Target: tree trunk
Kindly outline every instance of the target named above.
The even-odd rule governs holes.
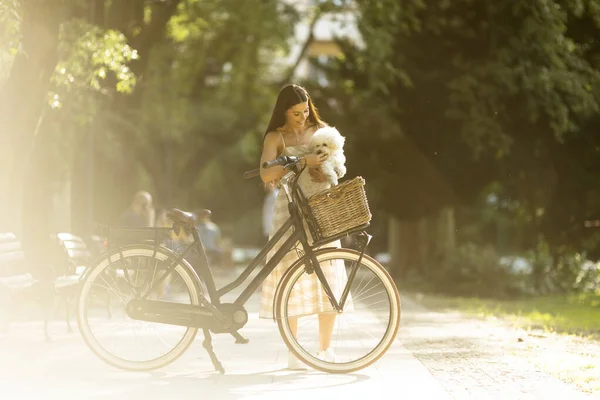
[[[437,232],[438,232],[436,245],[439,252],[443,259],[447,258],[451,252],[453,252],[456,246],[456,235],[454,209],[447,207],[439,211],[437,221]]]
[[[389,242],[389,249],[391,257],[391,272],[393,277],[397,280],[406,278],[409,272],[416,270],[420,270],[426,265],[428,250],[426,220],[410,220],[402,221],[394,217],[390,217],[388,238]]]
[[[423,273],[425,268],[436,268],[436,265],[432,265],[432,261],[442,262],[453,252],[456,245],[454,210],[450,208],[445,208],[436,215],[415,220],[400,220],[391,216],[389,222],[389,249],[391,257],[392,274],[395,279],[404,279],[410,272]]]
[[[404,244],[401,240],[401,221],[391,215],[388,221],[388,246],[390,254],[390,270],[393,278],[395,279],[399,278],[403,275],[402,273],[405,269],[405,259],[404,261],[405,248]]]
[[[53,190],[51,182],[55,179],[57,167],[54,163],[49,149],[53,146],[51,134],[47,130],[48,126],[40,128],[41,133],[35,142],[31,157],[24,172],[22,195],[22,230],[21,241],[27,256],[34,266],[47,262],[47,255],[51,250],[50,236],[52,232],[51,222],[53,210],[52,204]]]
[[[22,37],[21,48],[15,59],[10,76],[0,95],[0,147],[8,149],[14,156],[0,159],[0,167],[3,174],[9,174],[10,188],[3,193],[9,193],[2,200],[3,206],[0,212],[3,229],[18,233],[22,232],[21,205],[22,195],[24,188],[24,176],[28,177],[27,186],[39,183],[31,180],[40,177],[33,169],[38,163],[30,163],[36,137],[47,98],[51,75],[56,67],[59,27],[63,10],[53,2],[41,0],[35,1],[21,1],[22,11],[22,20],[21,29]],[[29,199],[26,207],[34,207],[29,201],[34,199]]]

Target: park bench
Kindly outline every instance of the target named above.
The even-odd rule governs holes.
[[[42,311],[44,326],[44,334],[47,341],[51,340],[48,330],[48,323],[54,308],[56,297],[62,298],[65,304],[67,328],[71,331],[70,318],[71,305],[76,296],[80,276],[84,272],[87,260],[85,244],[79,237],[65,233],[60,233],[52,237],[54,246],[47,256],[47,261],[42,265],[33,266],[28,264],[26,257],[20,242],[12,232],[0,233],[0,330],[7,331],[12,315],[19,306],[32,301],[38,303]]]
[[[56,256],[54,264],[63,266],[62,270],[58,272],[55,284],[57,296],[64,301],[66,322],[69,332],[73,331],[70,324],[71,312],[75,306],[75,302],[79,287],[79,283],[91,260],[92,255],[86,243],[82,238],[67,232],[62,232],[53,236],[53,240],[58,244],[62,253]]]

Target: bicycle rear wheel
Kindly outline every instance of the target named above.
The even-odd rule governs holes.
[[[359,252],[349,249],[332,249],[315,253],[336,298],[339,302],[344,289],[348,284],[350,292],[343,311],[339,313],[334,310],[315,273],[310,274],[306,272],[306,258],[294,266],[283,278],[277,293],[275,314],[281,335],[289,349],[306,364],[318,370],[330,373],[347,373],[365,368],[375,362],[384,355],[393,342],[399,329],[401,310],[400,298],[395,284],[385,269],[371,257],[365,255],[358,266]],[[320,341],[320,324],[330,325],[331,337],[328,353],[319,355],[327,339]],[[354,267],[357,273],[351,282],[347,280]]]
[[[139,298],[151,287],[149,299],[199,305],[200,289],[189,265],[183,260],[173,268],[162,283],[158,284],[159,279],[167,273],[167,268],[173,264],[175,255],[166,249],[143,245],[130,245],[112,253],[96,262],[87,273],[81,284],[78,306],[77,318],[80,331],[86,343],[94,353],[110,365],[126,370],[145,371],[159,368],[173,362],[183,354],[194,340],[198,329],[132,319],[126,314],[125,307],[130,300]],[[110,304],[110,313],[106,314],[106,304]]]

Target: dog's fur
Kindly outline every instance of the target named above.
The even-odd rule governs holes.
[[[298,182],[305,196],[309,197],[338,184],[338,179],[344,177],[347,171],[345,165],[346,158],[343,149],[345,139],[336,128],[327,126],[317,130],[313,135],[310,142],[310,152],[316,154],[327,154],[327,159],[320,165],[320,169],[327,178],[327,182],[314,182],[306,168],[299,177]]]

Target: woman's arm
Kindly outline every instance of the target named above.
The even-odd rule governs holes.
[[[276,132],[269,132],[266,136],[264,141],[263,150],[260,163],[260,175],[263,182],[267,183],[275,181],[284,176],[286,172],[282,166],[277,166],[265,169],[262,166],[264,162],[273,160],[279,155],[279,148],[283,146],[281,136]],[[318,166],[328,157],[324,154],[307,154],[304,156],[308,168],[313,168]]]
[[[269,132],[264,139],[263,150],[260,162],[260,175],[263,182],[266,183],[272,182],[277,180],[285,174],[283,166],[276,166],[265,169],[262,166],[264,162],[273,160],[273,159],[277,158],[279,152],[279,148],[283,146],[281,136],[276,132]]]

